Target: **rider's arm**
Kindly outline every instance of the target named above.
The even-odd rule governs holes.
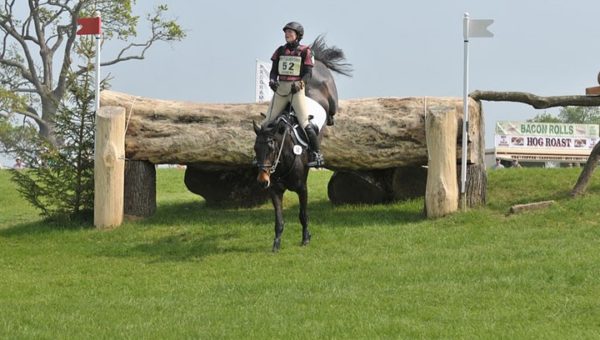
[[[272,65],[270,73],[270,81],[275,81],[275,83],[278,79],[278,62],[277,60],[273,60],[272,63]]]

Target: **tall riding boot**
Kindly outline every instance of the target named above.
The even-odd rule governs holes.
[[[309,161],[307,165],[310,167],[316,167],[318,168],[324,165],[324,161],[323,157],[320,152],[320,143],[317,132],[312,124],[310,124],[304,129],[308,137],[310,150]]]

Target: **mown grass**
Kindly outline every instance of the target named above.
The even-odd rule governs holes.
[[[489,173],[489,202],[487,206],[433,221],[422,218],[423,200],[377,206],[331,206],[326,199],[327,171],[312,172],[310,180],[311,245],[300,248],[301,232],[297,217],[297,200],[291,192],[285,196],[286,229],[280,254],[272,254],[273,214],[270,203],[254,209],[220,209],[206,207],[201,198],[185,191],[182,170],[171,169],[158,171],[158,211],[154,217],[140,221],[130,221],[113,231],[98,231],[88,226],[66,227],[46,224],[18,197],[6,171],[0,171],[0,338],[409,338],[596,338],[600,336],[600,180],[594,179],[586,196],[575,199],[567,197],[580,169],[509,169]],[[547,209],[516,215],[505,215],[511,204],[554,198],[558,203]]]

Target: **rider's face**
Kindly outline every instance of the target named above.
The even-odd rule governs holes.
[[[295,41],[297,39],[297,35],[295,31],[291,29],[286,29],[285,32],[285,39],[287,43],[291,43]]]

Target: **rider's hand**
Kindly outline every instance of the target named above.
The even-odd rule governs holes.
[[[272,78],[269,82],[269,87],[275,92],[276,92],[279,85],[278,81],[273,79]]]
[[[294,81],[291,86],[291,93],[294,94],[303,89],[304,88],[304,84],[303,81]]]

